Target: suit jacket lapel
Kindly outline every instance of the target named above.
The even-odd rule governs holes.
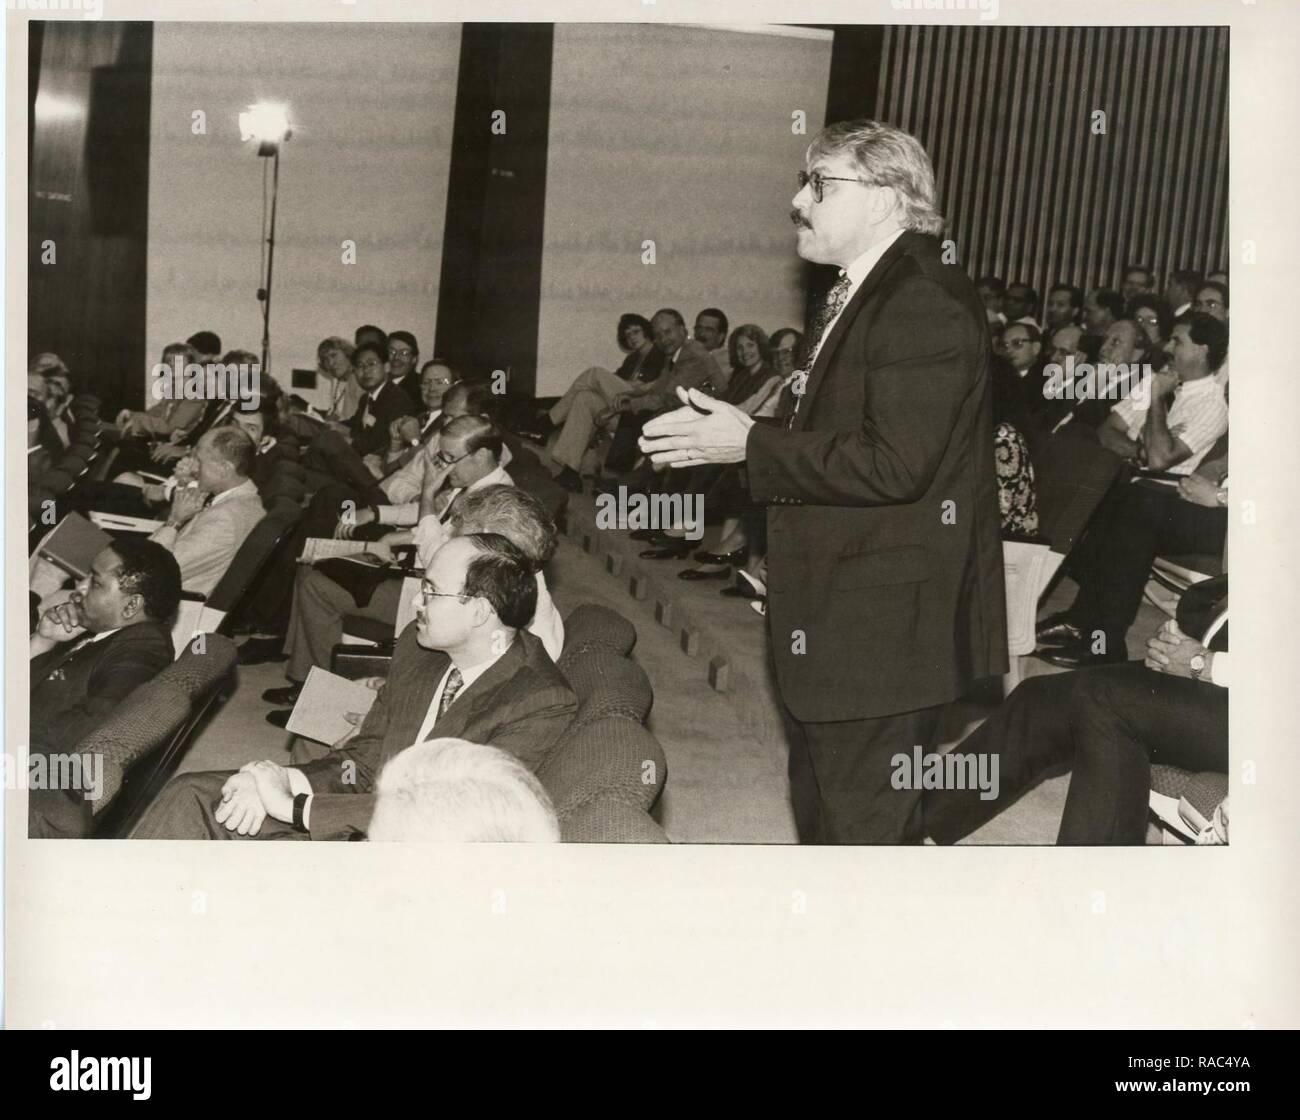
[[[483,706],[496,707],[496,700],[493,695],[497,689],[510,680],[521,667],[524,659],[524,643],[517,635],[511,647],[487,671],[460,694],[434,726],[433,735],[440,738],[448,737],[457,738],[463,737],[465,732]]]
[[[442,651],[421,651],[432,656],[420,658],[421,664],[415,672],[419,673],[408,687],[395,689],[401,697],[391,716],[384,740],[384,756],[386,760],[415,742],[438,686],[447,669],[449,658]]]
[[[886,251],[863,280],[849,302],[844,308],[819,350],[805,387],[803,400],[794,419],[792,430],[803,430],[807,425],[812,398],[844,335],[862,308],[898,258],[911,248],[916,234],[906,230]]]

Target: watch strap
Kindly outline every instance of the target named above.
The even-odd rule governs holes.
[[[305,833],[307,829],[304,819],[305,808],[309,797],[308,793],[299,793],[294,797],[292,815],[292,826],[296,831]]]

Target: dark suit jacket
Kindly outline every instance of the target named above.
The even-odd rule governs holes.
[[[373,812],[375,783],[385,762],[414,743],[449,660],[444,652],[427,650],[417,645],[415,623],[407,627],[398,642],[388,678],[353,742],[325,758],[302,766],[314,792],[309,818],[311,839],[344,839],[366,830]],[[577,712],[577,699],[536,636],[521,630],[509,650],[457,697],[433,728],[432,737],[454,737],[507,750],[535,772]]]
[[[75,643],[66,643],[30,661],[31,750],[71,751],[115,709],[137,686],[154,677],[173,661],[174,651],[169,628],[160,622],[146,621],[126,627],[105,639],[74,648]]]
[[[937,239],[908,231],[900,236],[866,277],[820,348],[792,429],[755,424],[746,447],[749,484],[753,498],[769,503],[768,606],[779,688],[794,717],[805,722],[872,718],[935,706],[957,697],[973,679],[1007,670],[1005,595],[993,448],[986,316],[972,285],[958,267],[941,264]]]
[[[347,423],[350,431],[352,446],[358,455],[363,457],[370,454],[383,454],[389,446],[389,426],[392,421],[402,416],[413,414],[416,410],[412,405],[409,397],[401,388],[386,382],[379,392],[377,401],[371,402],[369,395],[364,396],[354,415]],[[372,414],[376,422],[368,425],[364,421]]]
[[[681,404],[675,393],[676,387],[699,388],[718,383],[720,371],[710,352],[692,338],[683,343],[674,360],[665,358],[663,369],[643,395],[633,399],[634,412],[654,411],[677,407]]]

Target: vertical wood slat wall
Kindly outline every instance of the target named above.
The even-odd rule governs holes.
[[[977,27],[912,25],[886,27],[876,117],[916,134],[934,161],[940,205],[963,267],[974,277],[989,274],[1033,284],[1042,299],[1054,282],[1118,287],[1126,263],[1139,262],[1154,266],[1160,286],[1175,267],[1209,270],[1228,267],[1228,29],[1222,28]],[[1105,135],[1094,135],[1091,114],[1099,109],[1106,113]]]

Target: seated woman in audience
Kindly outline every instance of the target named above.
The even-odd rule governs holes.
[[[1024,433],[1029,423],[1019,381],[1013,369],[1001,362],[991,364],[994,431],[994,454],[1002,533],[1031,536],[1037,534],[1039,525],[1036,503],[1034,474]]]
[[[653,381],[662,370],[662,360],[652,361],[650,356],[660,352],[654,347],[651,325],[648,319],[636,313],[625,313],[620,316],[617,331],[618,345],[627,355],[615,373],[626,381]]]
[[[329,383],[332,401],[324,414],[327,420],[342,423],[351,418],[360,403],[362,392],[356,378],[353,361],[355,349],[352,343],[342,337],[330,336],[320,342],[317,351],[317,370]]]

